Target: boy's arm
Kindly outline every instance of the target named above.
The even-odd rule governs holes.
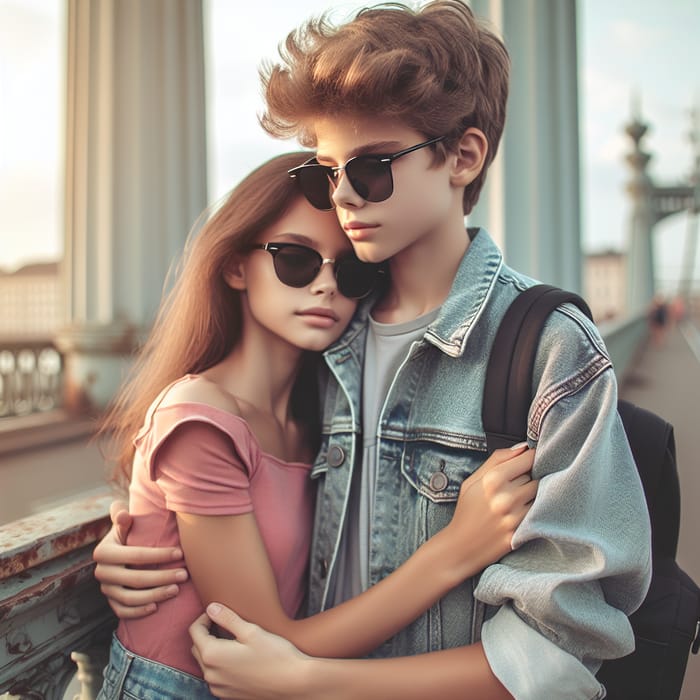
[[[518,549],[484,571],[475,595],[483,603],[502,607],[483,627],[481,645],[409,658],[352,661],[308,660],[254,627],[238,631],[242,644],[207,637],[203,621],[191,629],[197,657],[206,675],[225,698],[311,697],[332,687],[349,698],[426,697],[423,683],[431,688],[426,696],[455,697],[490,692],[484,673],[492,673],[515,698],[531,700],[545,698],[600,698],[604,692],[594,675],[603,659],[621,656],[633,649],[633,638],[627,616],[641,603],[648,586],[650,570],[650,531],[642,488],[616,408],[617,393],[612,369],[603,370],[570,398],[550,406],[539,436],[535,475],[541,479],[537,500],[513,540]],[[284,667],[289,662],[299,674],[301,690],[285,692]]]
[[[110,505],[112,527],[94,549],[93,558],[96,563],[95,576],[101,584],[101,589],[115,614],[122,619],[141,617],[155,612],[158,603],[175,596],[179,590],[177,584],[188,579],[187,569],[176,568],[153,569],[147,567],[182,560],[181,548],[126,546],[126,538],[133,522],[125,501],[117,500]]]
[[[632,651],[635,643],[627,616],[640,605],[648,587],[650,571],[650,530],[643,492],[617,410],[617,392],[613,371],[609,367],[576,391],[550,406],[541,424],[534,472],[541,480],[537,498],[527,518],[514,537],[515,551],[483,572],[474,596],[484,604],[502,607],[483,627],[481,640],[490,665],[503,684],[518,698],[551,697],[552,688],[567,689],[561,697],[600,697],[602,690],[594,676],[603,659],[620,657]],[[533,672],[534,659],[545,672]]]
[[[513,700],[511,696],[492,673],[480,644],[414,656],[389,659],[321,659],[304,655],[287,641],[243,620],[230,610],[219,605],[211,605],[208,609],[211,620],[235,636],[236,640],[218,639],[209,634],[210,618],[203,614],[189,629],[194,643],[193,653],[203,670],[205,678],[215,696],[225,698],[270,700],[281,698],[312,700],[331,698],[335,700],[387,700],[400,697],[404,700],[423,700],[427,697],[439,697],[443,700],[463,699],[465,695],[483,700]]]

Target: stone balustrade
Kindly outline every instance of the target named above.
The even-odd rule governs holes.
[[[62,402],[63,380],[63,358],[51,340],[34,339],[25,341],[13,341],[6,338],[0,341],[0,418],[19,416],[51,410],[60,406]]]
[[[0,528],[0,697],[39,700],[61,700],[76,672],[81,685],[80,700],[94,699],[101,685],[101,672],[107,660],[110,637],[116,621],[93,576],[92,549],[109,528],[108,510],[112,495],[106,493],[76,501],[40,514],[14,521]]]

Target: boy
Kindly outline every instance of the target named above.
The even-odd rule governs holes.
[[[312,473],[318,484],[316,523],[310,568],[310,612],[339,603],[385,576],[449,520],[460,483],[484,461],[485,439],[480,415],[485,366],[498,324],[510,301],[533,281],[507,267],[485,230],[464,230],[464,219],[476,202],[503,130],[510,59],[500,40],[477,23],[468,7],[455,0],[438,0],[417,11],[396,5],[362,12],[340,29],[312,22],[286,40],[286,65],[274,66],[265,77],[267,110],[262,123],[272,135],[296,137],[316,150],[316,159],[290,172],[314,207],[334,209],[361,259],[374,262],[389,260],[390,283],[381,298],[361,309],[342,338],[324,353],[329,370],[321,449]],[[192,627],[196,655],[215,694],[225,697],[600,698],[605,694],[594,675],[603,659],[628,654],[634,643],[626,615],[641,603],[649,580],[649,529],[642,490],[616,409],[616,386],[612,366],[596,329],[577,311],[566,306],[552,315],[542,339],[536,367],[536,394],[529,414],[528,437],[537,450],[533,475],[542,479],[537,500],[513,539],[514,552],[450,593],[437,605],[374,653],[383,660],[314,660],[224,610],[211,609],[212,619],[236,635],[238,642],[210,637],[203,622]]]

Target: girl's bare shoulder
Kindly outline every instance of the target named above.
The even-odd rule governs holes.
[[[225,411],[234,415],[241,416],[242,411],[239,400],[232,394],[215,382],[202,375],[189,375],[173,385],[167,393],[161,405],[163,407],[185,403],[193,403],[202,404]]]

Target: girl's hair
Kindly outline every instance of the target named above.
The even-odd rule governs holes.
[[[277,221],[301,194],[286,171],[308,159],[309,153],[299,151],[272,158],[248,175],[227,197],[224,203],[210,217],[206,211],[199,220],[206,220],[198,234],[193,230],[185,247],[174,286],[164,295],[153,327],[132,368],[101,423],[100,434],[110,435],[109,443],[114,452],[114,480],[123,484],[128,483],[134,451],[133,440],[142,424],[149,406],[166,386],[187,373],[199,373],[223,360],[240,339],[242,322],[239,292],[230,288],[223,276],[234,255],[247,251],[259,233]],[[316,388],[316,355],[306,352],[292,397],[292,414],[306,425],[311,439],[317,435],[319,406]]]
[[[289,35],[280,51],[282,63],[261,68],[267,108],[260,120],[264,128],[276,137],[296,136],[304,146],[315,147],[313,120],[318,117],[366,114],[397,119],[428,137],[447,136],[445,141],[433,147],[435,163],[445,162],[446,149],[454,148],[467,127],[476,127],[484,132],[489,146],[486,163],[478,178],[466,188],[463,203],[464,212],[469,213],[477,201],[488,167],[495,156],[504,126],[508,87],[510,60],[503,42],[475,18],[471,10],[459,0],[435,0],[417,11],[395,2],[360,10],[352,21],[335,27],[327,14],[311,20]]]

